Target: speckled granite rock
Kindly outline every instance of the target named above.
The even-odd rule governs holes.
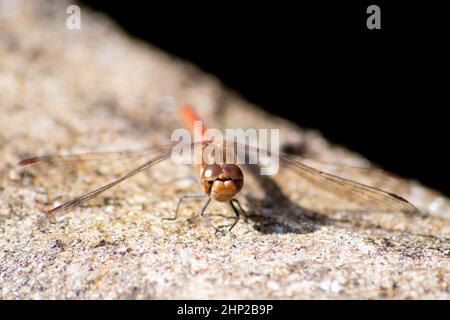
[[[339,200],[332,197],[317,198],[318,193],[292,173],[284,172],[272,180],[249,176],[240,199],[250,216],[238,224],[231,235],[218,236],[197,215],[200,203],[187,202],[178,221],[162,221],[162,217],[171,216],[180,195],[198,190],[189,167],[163,163],[39,229],[34,226],[40,208],[50,207],[112,179],[130,167],[127,162],[86,164],[78,167],[78,174],[64,168],[32,168],[26,171],[16,169],[18,159],[35,154],[70,153],[138,148],[168,140],[172,129],[181,126],[176,111],[181,103],[191,102],[212,127],[260,127],[281,129],[281,141],[301,148],[307,155],[326,162],[367,165],[363,158],[326,142],[317,132],[303,130],[285,121],[268,115],[223,88],[218,80],[150,46],[128,37],[104,16],[82,9],[82,30],[70,31],[65,28],[67,2],[61,1],[24,1],[22,10],[14,20],[0,17],[0,256],[0,299],[62,299],[241,298],[245,299],[288,298],[389,298],[450,299],[450,202],[445,197],[412,181],[406,182],[349,170],[348,177],[396,192],[430,214],[422,218],[412,218],[393,213],[363,214],[326,208],[339,208]],[[231,214],[225,206],[214,204],[210,213],[215,223],[230,222]],[[321,211],[314,212],[308,207],[322,207]]]

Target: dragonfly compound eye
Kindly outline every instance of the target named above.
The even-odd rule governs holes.
[[[227,164],[223,166],[223,172],[231,178],[229,179],[236,180],[243,179],[243,174],[240,168],[237,166],[233,164]]]
[[[222,172],[222,169],[220,165],[216,164],[211,164],[213,165],[208,165],[204,170],[201,178],[202,180],[213,181],[217,179],[218,179]]]

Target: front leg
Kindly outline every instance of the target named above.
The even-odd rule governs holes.
[[[229,231],[230,232],[234,227],[236,225],[240,218],[240,212],[244,215],[245,215],[245,211],[242,207],[237,199],[231,199],[229,202],[230,206],[232,207],[233,211],[235,214],[236,218],[232,225],[230,226]]]
[[[213,224],[210,220],[206,215],[204,215],[207,208],[211,201],[211,200],[210,196],[205,203],[200,211],[200,216],[205,219],[205,220],[211,227],[215,229],[216,233],[218,232],[224,235],[224,232],[219,228],[213,225]]]
[[[184,199],[193,198],[203,198],[208,197],[209,199],[209,201],[207,203],[208,205],[210,200],[210,199],[208,194],[187,194],[189,195],[185,195],[180,198],[176,209],[174,217],[163,218],[162,220],[172,220],[172,221],[177,219],[178,214],[181,204],[182,203]],[[206,210],[206,206],[205,205],[203,211]],[[201,215],[203,214],[202,212]]]

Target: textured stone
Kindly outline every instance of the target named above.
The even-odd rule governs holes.
[[[197,215],[201,204],[197,201],[186,202],[177,221],[161,220],[172,215],[180,195],[200,190],[191,178],[194,170],[164,162],[40,228],[34,226],[40,209],[51,207],[109,181],[135,165],[135,159],[86,163],[75,168],[65,166],[18,169],[15,164],[22,158],[33,155],[134,149],[169,141],[171,130],[181,126],[177,108],[183,103],[193,104],[210,127],[280,128],[282,143],[304,151],[306,155],[323,162],[368,166],[369,162],[360,156],[328,143],[317,132],[304,130],[286,121],[267,114],[224,88],[217,79],[151,46],[131,38],[103,16],[82,8],[82,30],[72,32],[65,27],[67,2],[62,1],[23,1],[23,9],[14,20],[7,17],[0,17],[0,253],[0,299],[55,299],[242,298],[246,299],[371,298],[427,298],[450,299],[450,203],[448,199],[414,181],[402,181],[371,171],[321,166],[326,170],[401,194],[429,215],[425,217],[409,217],[396,213],[364,213],[342,209],[342,201],[307,184],[292,172],[285,171],[272,179],[262,179],[247,172],[245,187],[239,198],[249,215],[238,224],[231,234],[219,236]],[[232,223],[232,213],[222,204],[213,204],[208,212],[215,224]]]

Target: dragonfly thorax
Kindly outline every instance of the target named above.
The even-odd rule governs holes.
[[[240,168],[233,164],[226,164],[222,165],[216,164],[207,165],[201,169],[201,183],[205,193],[209,194],[214,200],[221,201],[227,201],[233,198],[243,187],[243,174]]]

